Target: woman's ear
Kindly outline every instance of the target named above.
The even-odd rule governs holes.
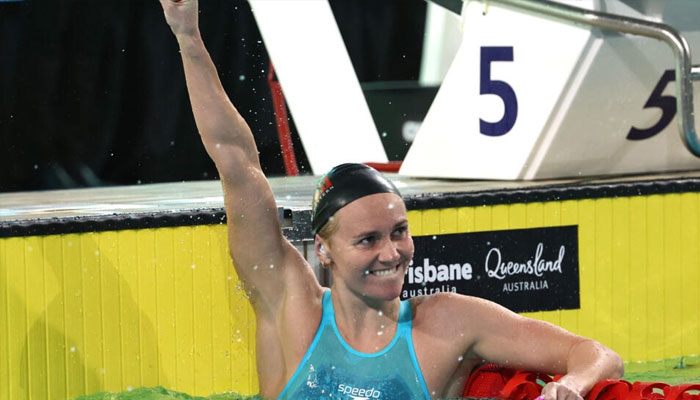
[[[324,267],[328,267],[332,262],[332,260],[329,253],[328,248],[324,240],[317,234],[315,237],[315,246],[316,254],[319,260]]]

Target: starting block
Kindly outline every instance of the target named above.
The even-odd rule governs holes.
[[[463,34],[462,43],[435,99],[402,165],[400,174],[415,177],[494,179],[533,179],[688,170],[700,168],[700,149],[693,117],[699,106],[688,107],[700,93],[700,85],[693,86],[690,80],[699,74],[691,67],[689,49],[684,58],[667,43],[650,37],[617,32],[604,24],[594,25],[560,16],[575,13],[574,8],[617,16],[621,25],[633,25],[635,21],[649,22],[653,29],[667,25],[680,32],[690,49],[700,49],[700,2],[693,0],[613,0],[605,1],[583,0],[554,2],[525,0],[465,0],[462,9]],[[564,6],[559,16],[546,15],[535,8]],[[682,95],[678,96],[676,76],[685,77]],[[679,136],[679,124],[684,131]]]

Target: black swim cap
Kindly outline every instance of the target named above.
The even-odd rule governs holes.
[[[318,181],[313,200],[311,222],[313,235],[317,233],[338,210],[355,200],[370,195],[380,193],[392,193],[401,196],[397,188],[385,177],[373,168],[363,164],[347,163],[336,166]]]

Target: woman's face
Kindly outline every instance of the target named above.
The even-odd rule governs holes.
[[[336,232],[332,234],[325,246],[327,254],[333,262],[334,287],[343,286],[359,296],[372,298],[378,300],[392,300],[400,295],[406,269],[413,256],[414,246],[408,228],[408,223],[405,205],[399,196],[389,193],[380,193],[361,198],[340,209],[334,216],[338,225]]]

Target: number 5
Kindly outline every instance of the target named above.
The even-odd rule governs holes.
[[[644,109],[654,107],[660,108],[663,111],[661,117],[657,123],[651,127],[646,129],[638,129],[632,126],[627,136],[627,140],[644,140],[652,137],[665,129],[675,116],[677,109],[676,100],[675,96],[661,95],[669,83],[675,80],[675,74],[674,70],[666,70],[658,82],[644,106]]]
[[[493,94],[498,96],[503,100],[504,106],[504,114],[501,120],[497,122],[487,122],[480,118],[480,133],[489,136],[495,137],[504,135],[510,131],[513,127],[517,118],[518,106],[516,95],[512,87],[507,83],[503,81],[491,79],[491,62],[498,61],[513,61],[513,46],[508,47],[481,47],[480,94]]]

